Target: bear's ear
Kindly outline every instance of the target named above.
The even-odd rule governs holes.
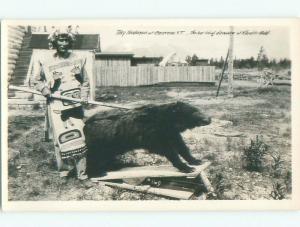
[[[187,104],[181,101],[177,101],[176,103],[176,107],[177,109],[182,108]]]
[[[168,106],[168,108],[170,113],[178,113],[176,112],[180,111],[181,107],[183,103],[179,101],[172,103]]]

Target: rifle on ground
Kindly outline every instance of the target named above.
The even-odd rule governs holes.
[[[84,100],[70,97],[59,95],[54,94],[50,94],[50,98],[52,98],[67,101],[83,103],[91,104],[96,105],[104,106],[112,108],[116,108],[129,110],[130,108],[119,105],[105,103],[91,100],[88,100],[86,103]],[[43,96],[40,92],[32,89],[20,87],[12,85],[8,85],[10,86],[7,88],[14,90],[26,92],[34,94]]]

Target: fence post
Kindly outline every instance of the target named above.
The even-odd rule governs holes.
[[[233,96],[233,50],[234,34],[233,35],[234,30],[233,26],[230,26],[230,39],[229,50],[229,54],[228,59],[229,57],[228,66],[228,97],[232,98]]]

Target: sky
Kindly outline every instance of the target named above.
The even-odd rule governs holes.
[[[136,24],[130,25],[118,22],[118,23],[83,25],[79,25],[79,33],[87,33],[100,34],[101,51],[128,52],[132,52],[137,56],[166,56],[174,52],[179,59],[185,59],[186,56],[195,54],[200,58],[215,58],[219,59],[221,56],[225,57],[229,46],[229,27],[204,26],[170,25],[166,26],[156,25],[150,25]],[[290,58],[289,41],[289,28],[283,26],[261,27],[263,26],[242,27],[234,27],[234,57],[239,58],[248,58],[252,56],[256,58],[261,46],[263,46],[268,57],[272,59]],[[73,25],[74,29],[77,26]]]

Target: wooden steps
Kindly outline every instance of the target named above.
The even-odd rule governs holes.
[[[14,70],[14,72],[11,79],[10,84],[15,85],[23,85],[25,80],[26,80],[28,69],[30,63],[32,52],[32,48],[30,47],[31,35],[32,34],[25,33],[25,34],[22,41],[21,48],[19,51],[18,56],[18,57],[16,60],[16,66]]]

